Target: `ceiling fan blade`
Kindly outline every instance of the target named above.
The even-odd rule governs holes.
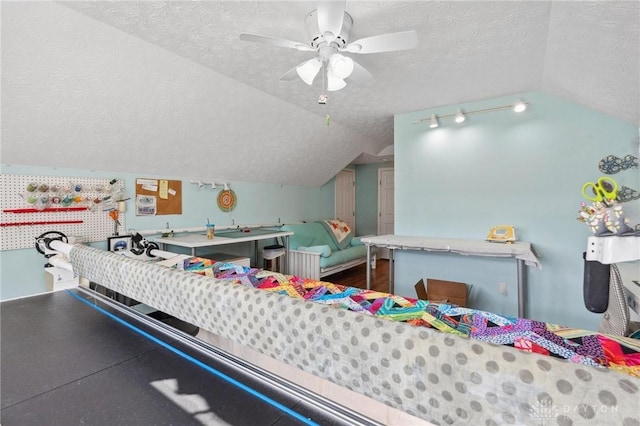
[[[290,81],[294,80],[298,78],[297,70],[297,66],[291,69],[286,73],[280,77],[280,80],[285,81]]]
[[[339,1],[325,1],[319,2],[317,9],[318,21],[318,27],[321,33],[325,35],[325,39],[327,39],[326,33],[329,32],[334,35],[326,42],[330,42],[341,33],[343,24],[346,0]]]
[[[417,33],[413,30],[411,31],[385,34],[364,38],[348,44],[344,50],[351,53],[365,54],[395,51],[413,49],[417,47]]]
[[[357,84],[362,84],[362,85],[366,84],[371,83],[374,79],[373,75],[363,67],[355,61],[353,61],[354,65],[353,71],[347,79]]]
[[[253,34],[243,33],[239,35],[240,40],[282,47],[295,49],[303,51],[312,51],[316,50],[310,46],[303,43],[275,37]]]

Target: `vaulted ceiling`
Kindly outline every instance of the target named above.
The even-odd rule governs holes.
[[[316,3],[309,1],[134,1],[20,2],[2,1],[2,162],[162,175],[321,186],[352,161],[388,152],[393,142],[393,114],[531,91],[544,91],[636,124],[640,122],[640,6],[638,1],[472,1],[347,1],[346,10],[353,18],[350,40],[386,33],[414,30],[418,33],[418,49],[352,56],[376,78],[368,85],[348,84],[346,88],[329,94],[327,105],[317,103],[323,91],[321,78],[310,87],[299,80],[281,82],[279,78],[297,64],[313,57],[312,53],[239,41],[241,32],[261,34],[309,43],[303,22]]]

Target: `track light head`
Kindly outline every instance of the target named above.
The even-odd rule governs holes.
[[[456,112],[455,121],[457,123],[463,123],[466,119],[465,115],[464,115],[460,109],[459,109],[457,113]]]
[[[430,123],[429,127],[431,128],[435,128],[439,127],[438,119],[437,118],[435,114],[432,114],[431,116]]]
[[[225,191],[229,191],[229,187],[227,183],[226,184],[225,182],[223,187]]]
[[[216,182],[212,182],[211,185],[211,190],[215,191],[217,188],[216,184],[214,183]]]
[[[522,112],[526,110],[528,105],[521,100],[518,100],[518,101],[514,103],[513,108],[514,112]]]

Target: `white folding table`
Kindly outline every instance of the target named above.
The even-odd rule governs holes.
[[[371,277],[371,247],[375,246],[389,249],[389,293],[394,293],[394,250],[410,250],[480,256],[516,258],[517,262],[518,292],[518,317],[525,317],[525,298],[526,278],[525,269],[526,265],[536,266],[540,270],[541,264],[533,250],[531,243],[524,242],[506,243],[499,243],[477,240],[454,239],[393,235],[380,235],[382,236],[364,237],[360,239],[367,247],[367,268],[366,277],[367,289],[370,289]]]
[[[283,263],[283,273],[288,274],[289,237],[295,233],[288,231],[271,230],[259,228],[249,228],[249,231],[237,230],[227,232],[223,231],[216,233],[214,239],[208,239],[205,232],[192,233],[185,235],[170,237],[162,237],[153,239],[153,241],[159,244],[160,248],[164,250],[165,245],[171,245],[190,248],[192,256],[196,256],[196,249],[198,248],[225,245],[246,242],[252,242],[254,246],[255,259],[258,260],[258,246],[257,241],[267,239],[282,238],[285,249],[285,260]]]

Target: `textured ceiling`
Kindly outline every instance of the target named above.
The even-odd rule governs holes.
[[[363,86],[351,84],[339,92],[330,92],[328,105],[319,105],[320,81],[309,87],[300,81],[282,82],[278,78],[312,53],[239,41],[239,33],[248,32],[308,42],[303,19],[315,6],[315,2],[242,1],[2,2],[3,163],[86,167],[89,158],[93,169],[293,184],[319,186],[357,157],[367,161],[393,143],[393,114],[531,91],[542,90],[634,123],[640,123],[640,69],[639,2],[449,1],[347,1],[347,10],[354,20],[350,40],[391,32],[417,30],[419,47],[415,50],[352,56],[375,76],[374,82]]]

